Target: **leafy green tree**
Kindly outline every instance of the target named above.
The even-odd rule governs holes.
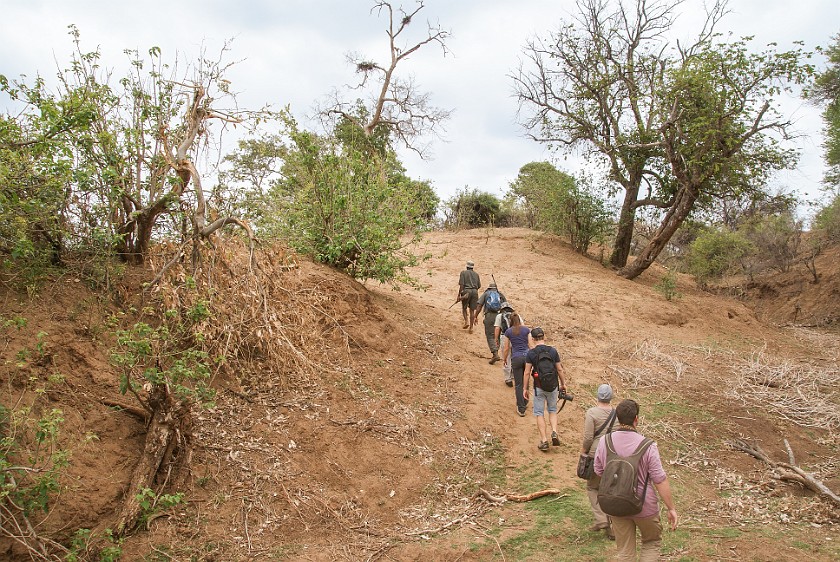
[[[753,246],[741,234],[724,229],[711,229],[699,235],[691,245],[686,262],[688,272],[692,274],[701,286],[706,285],[710,280],[717,279],[728,273],[733,272],[738,266],[742,258],[754,250]]]
[[[521,105],[533,113],[525,123],[534,139],[569,152],[581,150],[606,169],[608,178],[625,190],[611,262],[625,278],[635,278],[653,262],[682,223],[698,207],[714,199],[763,188],[770,172],[793,165],[796,155],[779,142],[789,134],[789,123],[775,109],[775,97],[791,85],[802,83],[813,70],[801,48],[779,53],[773,48],[755,54],[744,41],[721,43],[713,30],[726,12],[726,1],[716,2],[709,10],[705,24],[692,44],[672,48],[665,38],[675,19],[678,1],[651,3],[639,0],[629,7],[622,3],[597,0],[579,0],[579,17],[542,41],[534,39],[526,48],[527,62],[514,77]],[[627,266],[636,210],[649,206],[661,210],[661,224],[634,262]]]
[[[840,187],[840,34],[833,37],[834,43],[820,51],[827,57],[827,68],[822,72],[817,74],[814,84],[808,95],[815,102],[824,105],[823,115],[826,139],[824,145],[826,163],[829,168],[824,179],[825,184],[836,189]]]
[[[60,96],[47,91],[42,79],[36,79],[32,85],[8,79],[0,74],[0,91],[22,109],[16,116],[0,116],[0,252],[7,257],[2,266],[6,272],[31,277],[50,265],[62,264],[68,245],[78,245],[77,232],[87,226],[74,211],[74,187],[76,176],[72,139],[87,132],[95,116],[94,96],[88,87],[69,89]]]
[[[619,274],[632,279],[646,269],[655,259],[697,204],[703,204],[711,199],[761,191],[772,172],[793,166],[797,159],[796,150],[784,147],[778,139],[789,136],[790,122],[775,109],[774,99],[780,92],[805,81],[813,69],[802,60],[809,55],[798,49],[780,53],[771,48],[759,53],[751,52],[745,39],[728,44],[707,43],[688,55],[681,66],[669,74],[666,95],[669,109],[662,116],[660,139],[656,143],[669,167],[674,190],[674,203],[665,213],[655,234],[633,263],[621,269]]]
[[[58,94],[50,94],[40,80],[29,86],[20,81],[0,80],[0,87],[13,99],[25,105],[16,127],[26,133],[21,140],[6,143],[5,149],[39,150],[42,155],[50,154],[55,166],[49,170],[60,184],[64,211],[53,215],[64,221],[66,238],[77,248],[106,244],[127,261],[143,263],[155,232],[199,243],[227,224],[238,224],[250,235],[250,227],[237,217],[221,216],[208,207],[201,176],[195,164],[200,146],[211,137],[211,122],[239,123],[252,114],[245,112],[228,113],[216,109],[213,103],[230,96],[224,74],[229,65],[201,58],[185,78],[163,61],[159,48],[151,48],[146,59],[134,51],[127,51],[132,70],[114,85],[110,74],[100,67],[101,52],[83,52],[77,28],[70,26],[75,49],[68,68],[60,72]],[[5,136],[15,134],[14,127],[3,127]],[[163,217],[173,217],[172,224],[164,224]],[[25,162],[25,154],[15,161]]]
[[[655,142],[659,135],[663,100],[660,94],[665,83],[667,70],[677,63],[665,37],[672,25],[678,1],[650,3],[640,0],[629,4],[599,0],[578,0],[576,14],[545,38],[529,40],[524,49],[525,60],[512,77],[531,138],[567,153],[580,153],[594,161],[594,167],[605,169],[609,180],[624,193],[610,262],[615,269],[625,266],[630,253],[637,211],[642,207],[670,208],[673,204],[672,182],[657,157]],[[716,3],[709,13],[706,25],[690,50],[708,39],[721,15],[722,7]]]
[[[817,232],[821,236],[831,243],[840,243],[840,195],[836,195],[830,202],[819,210],[816,214],[813,223],[813,227]]]
[[[558,170],[548,162],[533,162],[522,167],[517,178],[511,185],[511,192],[523,200],[528,208],[533,210],[536,226],[543,230],[568,237],[575,251],[585,254],[593,240],[600,240],[612,225],[612,218],[603,201],[593,193],[588,184]]]

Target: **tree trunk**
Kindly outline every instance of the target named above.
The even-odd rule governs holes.
[[[638,188],[629,188],[625,185],[625,194],[620,214],[616,235],[613,251],[610,260],[611,265],[616,268],[623,268],[626,264],[630,253],[635,223],[635,203],[638,196]]]
[[[699,194],[697,186],[691,186],[680,189],[675,199],[674,205],[669,209],[651,240],[636,259],[630,264],[619,270],[618,274],[628,279],[634,279],[649,267],[655,260],[671,238],[690,213]]]
[[[143,454],[134,469],[125,500],[114,525],[117,535],[121,536],[133,529],[141,515],[142,510],[137,497],[138,493],[146,488],[155,490],[157,475],[162,472],[167,473],[167,479],[171,471],[177,472],[176,460],[189,458],[190,454],[188,440],[190,420],[190,412],[188,407],[176,399],[165,385],[157,385],[150,400],[153,407],[152,421],[147,432]]]

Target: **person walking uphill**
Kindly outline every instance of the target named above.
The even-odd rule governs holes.
[[[468,329],[471,334],[476,314],[478,298],[478,290],[481,286],[480,276],[474,269],[474,263],[471,261],[467,261],[465,270],[461,271],[459,278],[458,296],[457,299],[461,300],[462,312],[464,323],[463,328]]]
[[[507,338],[504,334],[510,326],[510,317],[515,311],[511,303],[506,301],[501,303],[501,311],[496,316],[494,324],[494,340],[497,344],[498,349],[503,349]],[[504,376],[505,384],[509,387],[513,387],[513,377],[510,358],[509,356],[503,363],[502,371]],[[525,324],[524,319],[520,316],[521,323]]]
[[[483,310],[484,316],[483,322],[486,340],[491,354],[490,365],[494,364],[501,359],[498,354],[499,346],[499,340],[495,334],[495,325],[496,319],[500,312],[503,304],[506,300],[504,295],[499,291],[495,282],[492,282],[478,300],[475,323],[477,323],[478,312]]]
[[[633,562],[636,558],[636,530],[640,532],[641,537],[640,562],[659,560],[662,528],[656,491],[666,506],[668,520],[672,531],[677,528],[679,518],[673,500],[669,482],[663,468],[656,443],[637,433],[639,406],[634,400],[626,399],[617,404],[616,411],[619,427],[602,438],[597,447],[594,464],[594,472],[602,477],[598,498],[601,509],[610,516],[618,551],[616,560]],[[634,487],[628,490],[621,483],[631,486],[628,476],[633,476],[632,469],[636,461]],[[637,512],[632,515],[621,514],[628,512]],[[633,458],[634,454],[639,455],[638,460]]]
[[[531,330],[522,324],[520,316],[513,312],[510,316],[510,326],[504,333],[506,338],[502,352],[502,359],[505,364],[510,359],[514,382],[515,395],[518,415],[524,417],[527,404],[527,395],[523,393],[524,368],[527,354],[530,347],[529,335]]]
[[[559,446],[560,442],[557,432],[557,404],[560,394],[566,395],[564,372],[558,351],[554,347],[546,345],[544,341],[545,334],[543,328],[535,327],[531,332],[531,336],[534,341],[534,347],[527,353],[524,376],[524,397],[528,397],[530,382],[534,378],[534,394],[533,410],[541,440],[537,448],[546,452],[549,448],[545,418],[545,411],[548,411],[549,423],[551,427],[551,441],[553,446]]]
[[[601,436],[611,432],[616,420],[615,411],[611,406],[611,401],[613,397],[613,390],[609,384],[601,384],[597,390],[597,404],[586,411],[584,422],[583,440],[580,453],[581,457],[589,457],[590,474],[587,483],[587,493],[594,519],[594,523],[589,530],[595,532],[604,530],[610,539],[615,539],[607,516],[600,508],[597,497],[600,478],[592,469],[595,454]]]

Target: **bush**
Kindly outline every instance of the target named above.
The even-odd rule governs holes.
[[[409,181],[391,149],[361,135],[320,135],[300,130],[290,117],[285,122],[291,143],[283,168],[284,180],[279,183],[270,204],[274,206],[261,226],[263,231],[283,237],[293,249],[310,256],[316,261],[333,266],[360,280],[373,279],[383,283],[418,284],[406,273],[406,269],[418,263],[419,258],[407,250],[407,246],[418,238],[419,229],[427,224],[437,208],[437,198],[427,183]],[[406,234],[413,235],[406,244]]]
[[[738,266],[741,259],[754,249],[751,243],[739,233],[723,230],[710,230],[699,235],[691,245],[687,261],[687,269],[702,287],[713,279],[719,279],[724,275],[731,272]]]
[[[784,272],[788,271],[796,259],[799,249],[801,237],[801,223],[795,220],[791,213],[775,214],[776,215],[753,216],[737,230],[754,246],[754,254],[749,258],[751,270],[761,270],[768,267]]]
[[[452,228],[491,226],[506,226],[508,221],[508,214],[503,210],[501,199],[489,193],[479,191],[466,186],[446,202],[445,215],[445,226]]]
[[[546,232],[568,237],[575,251],[585,254],[593,241],[602,241],[612,225],[612,217],[603,200],[596,195],[590,183],[585,178],[577,179],[557,169],[548,162],[536,162],[527,164],[521,168],[516,181],[511,184],[511,194],[523,201],[523,208],[534,217],[534,226]]]
[[[830,242],[835,243],[840,243],[840,193],[834,197],[832,201],[818,211],[815,216],[812,225],[814,230],[818,231],[821,237]]]

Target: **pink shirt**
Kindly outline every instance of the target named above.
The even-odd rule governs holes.
[[[641,494],[643,488],[646,475],[650,475],[644,503],[642,510],[639,514],[633,517],[642,518],[654,516],[659,513],[658,499],[656,494],[654,485],[663,482],[666,478],[666,474],[662,466],[657,444],[654,442],[640,459],[637,484],[637,494]],[[614,448],[619,455],[630,456],[645,437],[634,431],[615,431],[610,434],[612,438]],[[594,472],[600,476],[603,472],[607,456],[606,441],[606,436],[600,439],[595,455],[594,466]]]

